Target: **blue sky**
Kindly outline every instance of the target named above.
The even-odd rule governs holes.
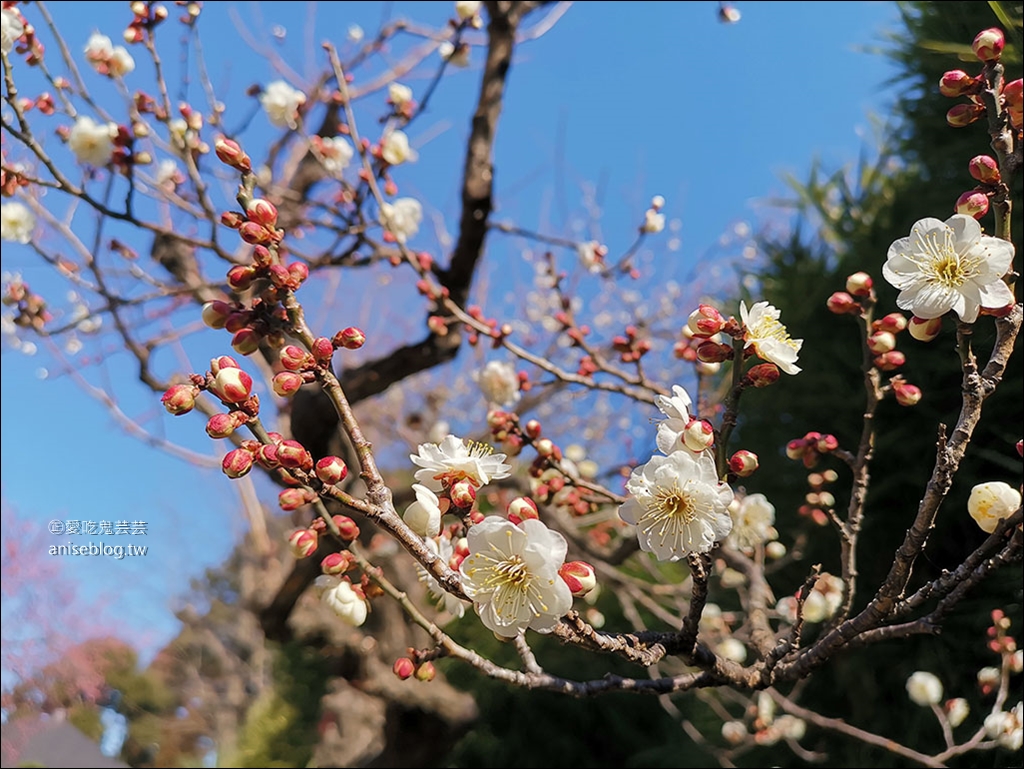
[[[679,244],[658,257],[695,261],[715,250],[720,237],[738,222],[785,221],[785,215],[766,208],[762,201],[785,193],[783,173],[804,174],[816,156],[832,168],[853,160],[870,139],[869,114],[885,114],[890,95],[882,86],[893,73],[885,58],[863,52],[898,22],[896,4],[884,2],[739,2],[743,17],[735,26],[716,22],[716,3],[581,3],[573,5],[550,33],[518,50],[496,145],[498,217],[554,234],[569,234],[580,219],[581,184],[601,182],[606,191],[600,232],[614,254],[629,245],[644,207],[654,193],[665,196],[667,217],[679,220]],[[25,516],[44,526],[49,519],[146,520],[150,533],[131,541],[150,546],[145,559],[85,558],[61,564],[85,602],[102,600],[111,629],[154,651],[178,629],[170,611],[204,567],[219,563],[245,530],[235,491],[218,470],[199,471],[124,434],[101,403],[88,398],[68,377],[39,378],[37,370],[48,365],[45,350],[31,358],[6,347],[1,358],[0,420],[3,496]],[[346,28],[357,22],[371,35],[380,20],[382,3],[319,3],[313,23],[297,3],[206,3],[201,29],[214,86],[235,94],[226,100],[230,115],[244,115],[240,93],[251,84],[276,79],[272,66],[242,43],[231,10],[254,28],[283,27],[283,42],[270,44],[297,72],[312,79],[322,62],[319,41],[330,38],[343,47]],[[455,231],[463,144],[480,71],[473,66],[447,77],[410,133],[422,159],[399,176],[403,194],[416,194]],[[90,368],[91,381],[113,388],[127,414],[150,425],[158,423],[176,441],[208,454],[212,450],[198,423],[164,420],[158,402],[135,382],[135,371],[124,357],[113,356],[101,374]],[[76,55],[94,28],[116,39],[127,20],[125,3],[48,3]],[[3,243],[3,270],[20,271],[34,288],[62,296],[66,290],[28,249]],[[391,13],[439,26],[450,13],[450,2],[391,3]],[[515,243],[492,239],[488,257],[500,261],[515,252]],[[270,135],[261,114],[245,138],[255,146]],[[420,95],[431,72],[403,80]],[[141,67],[128,81],[131,87],[152,87]],[[179,50],[172,38],[164,56],[173,72]],[[203,361],[208,342],[198,342],[194,360]],[[165,375],[176,367],[169,358],[163,361]],[[362,125],[374,125],[367,110]]]

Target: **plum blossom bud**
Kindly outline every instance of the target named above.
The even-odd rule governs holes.
[[[977,189],[962,193],[956,201],[955,208],[956,213],[974,217],[976,220],[981,218],[989,211],[989,199],[987,193]]]
[[[332,341],[337,345],[346,349],[353,350],[361,348],[365,344],[366,338],[364,332],[360,329],[356,327],[348,327],[338,332]]]
[[[393,667],[393,673],[401,680],[406,680],[413,676],[416,670],[415,663],[407,657],[402,657],[395,660]]]
[[[964,103],[956,105],[949,110],[946,115],[947,123],[952,127],[964,127],[971,124],[979,119],[984,115],[985,107],[981,105]]]
[[[249,220],[269,228],[276,226],[278,216],[278,212],[275,206],[268,200],[261,198],[253,198],[246,207],[246,212]]]
[[[910,698],[915,704],[926,707],[939,703],[942,699],[943,687],[938,677],[931,673],[923,671],[917,671],[910,676],[906,684],[906,689]]]
[[[897,350],[893,350],[876,357],[873,362],[874,366],[882,371],[893,371],[903,366],[906,362],[906,356],[901,352]]]
[[[252,393],[252,379],[247,373],[236,367],[222,367],[213,379],[209,386],[209,391],[226,403],[234,404],[241,403],[249,399]]]
[[[282,349],[280,356],[280,361],[282,366],[289,371],[297,372],[305,370],[312,367],[314,363],[313,357],[305,350],[295,345],[288,345]]]
[[[325,363],[331,360],[334,350],[331,340],[324,337],[317,337],[311,345],[313,355],[318,363]]]
[[[465,509],[471,508],[476,499],[476,490],[474,485],[470,481],[462,480],[452,485],[449,495],[452,503],[458,508]]]
[[[300,468],[306,469],[312,467],[312,459],[307,450],[298,441],[292,440],[283,440],[277,447],[277,459],[281,466],[291,469]]]
[[[772,363],[764,363],[753,366],[747,373],[745,379],[751,385],[758,388],[768,386],[778,381],[781,374],[779,367]]]
[[[743,643],[735,638],[729,637],[720,642],[715,649],[716,653],[723,658],[742,664],[747,659],[747,650]]]
[[[295,372],[285,371],[277,374],[273,377],[272,383],[272,387],[275,393],[281,397],[291,397],[304,385],[303,376]]]
[[[896,400],[901,405],[907,407],[916,405],[920,400],[922,396],[922,392],[919,387],[911,384],[899,383],[893,383],[893,390]]]
[[[765,544],[765,552],[766,556],[773,559],[777,559],[783,557],[786,553],[786,547],[781,542],[775,541]]]
[[[318,478],[324,483],[330,485],[339,483],[347,477],[348,471],[346,463],[340,458],[336,456],[327,456],[317,461],[315,468],[315,472]]]
[[[541,436],[542,432],[542,425],[537,419],[529,419],[524,426],[524,431],[528,437],[535,440]]]
[[[348,516],[338,514],[331,517],[339,531],[339,535],[343,540],[348,541],[354,540],[359,537],[360,531],[358,526],[354,520]]]
[[[641,233],[648,234],[655,234],[659,233],[664,229],[665,223],[665,218],[664,214],[659,213],[653,208],[646,210],[644,220],[640,228]]]
[[[846,283],[846,289],[848,293],[855,297],[866,297],[870,295],[873,287],[873,279],[868,273],[861,271],[853,274],[848,277]]]
[[[410,147],[408,137],[402,130],[392,130],[382,140],[380,146],[380,157],[390,165],[398,165],[404,162],[415,162],[418,158],[418,153]]]
[[[994,481],[979,484],[973,487],[967,505],[969,513],[983,531],[990,534],[995,530],[1001,520],[1010,516],[1021,506],[1021,495],[1019,491],[1008,484],[1000,481]]]
[[[323,574],[332,575],[339,575],[344,573],[351,569],[355,562],[354,557],[349,551],[343,551],[329,554],[322,559],[321,564],[321,570]]]
[[[471,19],[479,13],[482,2],[479,0],[456,0],[455,6],[456,13],[460,21],[465,21]]]
[[[999,59],[1004,48],[1005,44],[1005,37],[1003,31],[998,28],[991,28],[982,31],[977,34],[972,43],[972,49],[979,60],[984,62],[995,61]]]
[[[691,419],[684,429],[681,437],[684,443],[689,450],[695,453],[699,453],[711,447],[714,443],[714,428],[707,420]]]
[[[902,313],[894,312],[886,315],[878,321],[878,330],[885,331],[895,334],[899,333],[906,329],[908,325],[908,320]]]
[[[209,328],[216,329],[224,329],[227,319],[234,311],[232,307],[223,301],[214,301],[205,304],[202,310],[202,317],[203,321]]]
[[[190,412],[195,407],[195,399],[199,394],[199,390],[195,385],[177,384],[167,389],[161,398],[161,401],[167,411],[173,415],[182,415]]]
[[[237,229],[246,221],[242,215],[233,211],[226,211],[220,214],[220,218],[221,224],[232,229]]]
[[[992,157],[985,155],[980,155],[971,159],[969,163],[969,172],[972,177],[983,184],[997,184],[1002,180],[997,161]]]
[[[252,453],[244,449],[238,448],[227,453],[222,461],[222,470],[229,478],[236,479],[244,476],[251,470],[253,463],[253,457]]]
[[[369,605],[361,588],[353,587],[347,579],[343,579],[335,586],[325,591],[322,595],[323,602],[335,612],[343,621],[352,626],[357,627],[364,623],[368,615]],[[321,577],[320,579],[333,579],[328,577]]]
[[[848,292],[834,292],[827,301],[827,307],[829,311],[835,314],[855,314],[861,312],[861,306]]]
[[[744,742],[749,735],[745,724],[741,721],[737,720],[727,721],[722,724],[721,731],[722,736],[728,744],[735,746]]]
[[[953,698],[945,702],[944,709],[948,720],[951,727],[955,728],[964,722],[970,711],[969,705],[966,699],[962,698]]]
[[[941,330],[942,322],[941,318],[924,319],[913,316],[909,322],[908,329],[911,336],[919,341],[929,342],[935,339],[939,334]]]
[[[687,325],[696,337],[708,337],[720,332],[725,324],[725,319],[717,309],[711,305],[702,304],[690,314]]]
[[[877,355],[883,354],[895,349],[896,343],[896,339],[893,333],[886,331],[878,331],[867,337],[867,345],[871,352]]]
[[[234,414],[226,413],[220,413],[212,416],[208,421],[205,429],[208,435],[214,439],[219,439],[229,437],[239,425],[239,421]]]
[[[512,500],[509,504],[507,510],[508,519],[512,522],[517,525],[528,519],[539,519],[538,509],[535,502],[531,499],[527,497],[519,497]]]
[[[698,346],[696,351],[698,360],[707,363],[720,363],[732,359],[734,354],[733,348],[729,345],[708,340],[702,343]]]
[[[228,368],[239,368],[239,366],[235,359],[227,355],[211,359],[210,366],[211,373],[215,376],[219,373],[221,369]]]
[[[304,558],[309,556],[317,549],[318,541],[318,536],[316,532],[309,528],[294,530],[288,537],[288,542],[293,554],[297,558]]]
[[[962,70],[952,70],[944,73],[940,79],[939,84],[939,90],[941,95],[952,98],[970,94],[974,89],[977,82],[975,78]]]
[[[241,355],[247,356],[257,351],[263,338],[261,334],[251,327],[246,327],[239,330],[232,338],[231,344],[233,349]]]
[[[594,567],[588,563],[581,561],[572,561],[563,564],[558,570],[559,575],[569,588],[572,595],[578,597],[583,596],[590,592],[596,587],[597,583]]]
[[[254,222],[243,222],[238,228],[238,236],[247,243],[254,246],[258,246],[270,242],[270,231],[261,224]]]
[[[225,137],[219,137],[215,143],[215,153],[220,161],[230,166],[242,171],[247,172],[251,171],[251,161],[248,155],[243,151],[238,143]]]
[[[732,472],[740,477],[748,477],[756,471],[759,465],[759,461],[757,455],[750,451],[746,450],[739,450],[732,455],[729,461],[729,467]]]
[[[286,488],[279,493],[278,502],[282,510],[291,511],[298,509],[310,503],[315,499],[316,495],[308,489],[300,487]]]
[[[414,676],[418,681],[427,682],[434,680],[436,677],[436,669],[432,661],[426,661],[417,666]]]

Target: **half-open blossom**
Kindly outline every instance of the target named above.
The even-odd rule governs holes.
[[[440,502],[436,494],[424,485],[414,483],[412,487],[416,495],[416,501],[408,506],[403,516],[406,523],[414,532],[423,537],[436,537],[440,532],[442,514],[440,508]]]
[[[515,368],[511,363],[491,360],[476,375],[476,381],[482,392],[490,403],[501,407],[507,407],[519,401],[521,396],[520,389],[520,382]]]
[[[380,153],[382,158],[391,165],[396,165],[406,162],[415,162],[418,158],[417,152],[410,147],[408,137],[402,130],[392,130],[381,141]]]
[[[1011,711],[999,711],[986,716],[984,723],[984,728],[986,736],[997,741],[1000,747],[1013,751],[1019,751],[1024,743],[1024,703],[1019,702]]]
[[[803,340],[791,338],[785,326],[779,321],[780,311],[765,300],[756,303],[748,310],[744,302],[740,307],[745,339],[747,348],[753,347],[758,357],[775,364],[785,373],[793,375],[800,372],[801,368],[795,365]]]
[[[538,520],[528,519],[517,525],[497,516],[489,516],[470,528],[467,536],[469,553],[460,567],[463,588],[474,603],[474,607],[484,625],[501,637],[512,638],[527,628],[542,631],[550,630],[572,606],[572,594],[558,572],[565,559],[568,545],[563,537]]]
[[[87,116],[81,116],[76,121],[69,134],[68,145],[79,162],[98,167],[106,166],[111,160],[114,150],[114,139],[119,131],[114,123],[99,124]]]
[[[773,527],[775,516],[775,508],[762,493],[747,495],[741,500],[730,505],[729,511],[733,521],[733,527],[726,540],[727,544],[739,550],[751,549],[775,537],[776,533]]]
[[[508,477],[511,472],[511,466],[505,463],[506,454],[495,453],[488,445],[472,442],[468,445],[455,435],[447,435],[440,444],[428,443],[418,445],[418,454],[410,455],[412,462],[421,468],[415,475],[416,479],[434,492],[441,491],[460,480],[469,480],[478,488],[490,482]]]
[[[423,213],[421,204],[414,198],[407,197],[398,199],[391,203],[383,203],[380,212],[380,221],[395,238],[397,242],[404,244],[418,232]]]
[[[671,396],[658,395],[655,399],[655,404],[666,418],[658,423],[657,430],[657,444],[659,451],[667,455],[685,446],[682,437],[691,419],[689,408],[692,404],[691,398],[686,390],[678,385],[673,385]]]
[[[659,233],[664,229],[665,223],[665,216],[652,208],[646,211],[644,219],[640,229],[643,234],[654,234]]]
[[[297,117],[298,109],[307,101],[304,93],[294,88],[281,79],[268,84],[260,96],[260,101],[271,123],[276,126],[293,128],[297,127]]]
[[[465,601],[443,589],[434,576],[417,562],[416,566],[420,581],[426,584],[428,592],[433,599],[449,614],[454,618],[460,618],[464,616],[465,610]],[[453,557],[454,549],[450,538],[443,536],[442,537],[428,538],[424,541],[425,546],[445,563],[450,563]]]
[[[983,531],[991,533],[995,530],[1001,520],[1010,516],[1021,506],[1022,498],[1020,492],[1005,482],[995,481],[978,484],[973,487],[967,504],[969,513]]]
[[[626,485],[631,496],[619,509],[619,515],[624,521],[637,527],[641,550],[654,553],[659,560],[675,560],[694,553],[705,553],[730,533],[733,524],[727,508],[733,497],[732,488],[719,482],[713,459],[705,454],[699,456],[680,450],[666,456],[655,456],[646,464],[635,469]]]
[[[86,58],[97,72],[114,77],[122,77],[135,69],[135,62],[128,50],[122,46],[113,46],[110,38],[99,33],[94,33],[88,40],[84,50]]]
[[[331,176],[340,177],[345,168],[349,165],[354,155],[354,149],[349,141],[342,136],[330,137],[321,137],[313,136],[311,141],[319,152],[321,162],[324,168]]]
[[[315,588],[320,592],[321,600],[327,606],[345,622],[354,627],[361,626],[367,618],[369,606],[367,601],[361,590],[352,586],[348,580],[328,575],[322,575],[315,580]]]
[[[1014,254],[1013,243],[982,234],[981,226],[970,216],[958,214],[943,222],[934,218],[921,219],[913,226],[909,237],[899,239],[890,246],[883,273],[887,281],[900,291],[896,305],[922,319],[937,318],[952,310],[965,322],[974,323],[981,308],[999,309],[1013,302],[1013,294],[1001,278],[1010,268]]]
[[[908,679],[906,683],[906,689],[910,698],[915,704],[926,707],[937,704],[941,701],[943,693],[943,685],[939,678],[930,672],[922,671],[915,671]]]
[[[3,8],[0,12],[0,49],[4,53],[9,53],[13,50],[15,42],[24,34],[25,27],[20,13],[14,8]]]
[[[396,109],[400,110],[404,107],[412,102],[413,98],[412,88],[396,82],[389,84],[388,93],[389,101],[393,104]]]
[[[23,203],[15,201],[0,203],[0,240],[25,244],[29,243],[36,223],[35,217],[31,210]]]

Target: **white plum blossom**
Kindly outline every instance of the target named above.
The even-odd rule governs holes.
[[[982,483],[973,487],[967,504],[969,513],[983,531],[991,533],[995,530],[1001,520],[1010,516],[1021,506],[1022,497],[1020,492],[1005,482],[995,481]]]
[[[1014,751],[1020,750],[1024,741],[1024,730],[1022,726],[1024,722],[1024,703],[1020,702],[1009,712],[1002,711],[990,714],[985,718],[984,725],[986,736],[997,741],[1000,747]]]
[[[506,454],[494,453],[490,446],[472,441],[468,447],[462,439],[450,434],[440,444],[428,443],[418,445],[418,454],[410,455],[412,462],[421,468],[415,474],[416,480],[435,492],[439,492],[461,480],[467,480],[478,488],[490,482],[508,477],[511,472],[511,466],[505,463]]]
[[[584,268],[593,273],[597,273],[603,270],[605,249],[603,245],[597,241],[586,241],[588,242],[579,243],[576,248],[579,259]]]
[[[397,82],[394,82],[389,85],[388,92],[389,99],[396,109],[401,109],[413,101],[413,93],[411,88]]]
[[[15,201],[0,204],[0,239],[6,241],[27,244],[31,241],[31,236],[36,223],[35,217],[31,210],[23,203]]]
[[[515,404],[521,398],[520,383],[515,367],[510,363],[491,360],[475,376],[478,385],[489,403],[502,407],[506,407]]]
[[[449,614],[454,618],[460,618],[464,616],[465,610],[465,602],[461,599],[445,590],[441,586],[431,573],[417,563],[416,566],[420,580],[426,584],[429,594]],[[449,563],[453,554],[453,546],[450,538],[445,536],[424,539],[424,545],[444,562]]]
[[[996,309],[1007,306],[1014,301],[1013,294],[1001,278],[1010,269],[1014,254],[1014,244],[997,238],[983,235],[980,224],[971,216],[957,214],[944,222],[934,218],[926,218],[914,223],[909,237],[898,239],[890,247],[882,272],[887,281],[900,291],[896,305],[922,319],[938,318],[952,310],[966,323],[976,322],[981,308]]]
[[[720,656],[740,664],[744,663],[747,657],[747,650],[744,644],[736,638],[730,637],[720,642],[715,648],[715,652]]]
[[[795,365],[803,340],[791,338],[785,326],[779,321],[780,311],[766,301],[756,302],[749,310],[741,301],[740,311],[744,329],[744,337],[747,348],[753,347],[758,357],[775,364],[785,373],[794,375],[800,372],[801,368]]]
[[[135,63],[133,58],[126,48],[122,46],[116,46],[107,62],[107,71],[110,76],[115,77],[122,77],[132,72],[135,68]]]
[[[410,146],[408,137],[402,130],[393,130],[382,138],[380,152],[382,158],[391,165],[398,165],[404,162],[415,162],[418,158],[418,154]]]
[[[652,208],[646,211],[644,221],[641,226],[641,232],[647,234],[655,234],[659,233],[664,229],[665,223],[665,214],[659,213],[656,209]]]
[[[322,575],[316,579],[315,586],[320,594],[321,601],[346,623],[354,627],[360,627],[367,618],[369,606],[367,601],[360,590],[354,587],[348,580],[326,575]]]
[[[176,162],[170,159],[164,159],[159,164],[154,178],[157,184],[161,186],[169,184],[177,184],[181,173]]]
[[[469,66],[470,62],[470,48],[468,44],[461,42],[457,49],[451,41],[443,41],[438,48],[438,52],[442,59],[457,67],[464,68]]]
[[[314,137],[313,141],[319,151],[322,165],[329,174],[338,178],[348,166],[354,156],[354,149],[349,141],[340,135],[335,137]]]
[[[692,399],[684,388],[678,385],[673,385],[671,396],[657,395],[654,402],[666,418],[657,424],[657,444],[659,451],[667,455],[682,448],[686,448],[682,440],[683,434],[691,418],[689,409],[692,404]]]
[[[729,534],[733,523],[727,508],[734,494],[728,485],[719,482],[713,459],[706,455],[697,456],[685,451],[677,451],[667,456],[655,456],[646,464],[634,469],[626,486],[631,496],[619,509],[619,515],[624,521],[637,527],[641,550],[654,553],[659,560],[676,560],[695,553],[705,553]]]
[[[567,585],[557,572],[564,562],[567,550],[566,539],[537,519],[526,519],[518,526],[499,516],[489,516],[470,528],[467,537],[469,552],[460,567],[462,584],[483,624],[499,636],[511,639],[527,628],[543,632],[551,629],[572,606],[572,595]]]
[[[4,53],[9,53],[13,50],[15,42],[24,34],[25,25],[19,12],[14,8],[4,8],[0,13],[0,49]]]
[[[105,62],[114,51],[111,39],[107,36],[97,32],[92,34],[88,40],[84,50],[87,59],[94,67]]]
[[[416,495],[416,501],[408,506],[403,516],[404,521],[415,533],[423,537],[437,537],[440,532],[442,515],[438,497],[432,490],[420,484],[413,484],[412,488]]]
[[[392,203],[383,203],[381,207],[380,221],[395,238],[397,242],[404,244],[418,232],[423,213],[421,203],[413,197],[398,198]]]
[[[939,678],[930,672],[922,671],[915,671],[908,679],[906,683],[906,690],[911,700],[918,705],[927,707],[941,702],[943,694],[943,685]]]
[[[110,38],[100,33],[93,33],[87,42],[84,51],[87,60],[97,72],[115,77],[122,77],[135,69],[134,59],[124,46],[113,46]]]
[[[351,24],[347,30],[347,37],[350,42],[357,43],[363,39],[365,34],[363,28],[357,24]]]
[[[733,521],[733,527],[726,541],[731,547],[742,550],[752,549],[770,539],[774,539],[776,534],[773,526],[775,518],[775,508],[762,493],[748,495],[730,505],[729,511]]]
[[[459,19],[463,21],[471,19],[479,13],[482,2],[479,0],[456,0],[455,6],[456,13]]]
[[[96,122],[87,116],[81,116],[76,121],[70,132],[68,139],[68,146],[75,155],[79,162],[98,167],[106,166],[111,160],[114,152],[114,139],[117,135],[118,130],[116,124],[112,123],[101,124]]]
[[[961,697],[948,700],[945,704],[945,710],[950,726],[954,728],[962,724],[970,713],[970,706],[966,699]]]
[[[842,604],[845,583],[841,578],[827,573],[821,575],[813,588],[804,600],[802,615],[804,622],[811,623],[819,623],[833,616],[838,610]],[[790,623],[795,623],[797,616],[798,599],[794,596],[786,596],[778,601],[775,608],[781,617]]]
[[[304,93],[294,88],[281,79],[268,84],[260,96],[260,101],[271,123],[276,126],[293,128],[297,127],[297,110],[307,101]]]

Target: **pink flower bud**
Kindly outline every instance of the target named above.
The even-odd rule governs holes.
[[[955,213],[974,217],[976,219],[980,219],[988,212],[989,206],[989,200],[988,195],[984,192],[978,189],[962,193],[957,200],[955,206]]]
[[[714,443],[714,428],[707,420],[694,419],[690,420],[684,429],[682,435],[683,442],[689,450],[695,453],[699,453],[711,447]]]
[[[251,161],[248,155],[243,151],[238,143],[224,137],[219,137],[215,143],[215,152],[219,160],[225,164],[245,172],[251,171]]]
[[[919,387],[909,384],[893,382],[893,391],[897,401],[900,405],[909,407],[917,404],[920,400],[922,396],[922,392]]]
[[[972,49],[979,60],[984,62],[995,61],[999,59],[1004,48],[1005,44],[1005,37],[1003,31],[998,28],[991,28],[982,31],[977,34],[972,43]]]
[[[1017,441],[1015,446],[1017,452],[1020,457],[1024,458],[1024,439]]]
[[[289,371],[303,371],[313,367],[314,363],[313,357],[303,349],[294,345],[288,345],[282,349],[280,359],[282,366]]]
[[[293,262],[287,267],[292,286],[297,289],[309,276],[309,268],[304,262]]]
[[[282,510],[288,511],[292,511],[310,503],[314,500],[316,495],[308,489],[301,487],[294,487],[282,490],[279,494],[278,503]],[[313,547],[315,550],[315,541]]]
[[[345,573],[351,569],[355,563],[354,555],[347,551],[332,553],[323,558],[321,562],[321,567],[322,573],[329,575],[340,575]]]
[[[763,363],[753,366],[747,373],[745,379],[751,386],[759,388],[768,386],[777,382],[780,376],[780,370],[774,363]]]
[[[241,403],[249,399],[252,393],[252,379],[247,373],[236,367],[221,367],[209,386],[210,392],[225,402],[231,404]]]
[[[553,456],[555,452],[555,445],[549,438],[542,438],[535,442],[535,449],[540,457],[549,458]]]
[[[873,286],[873,279],[867,272],[856,272],[848,277],[846,281],[846,289],[848,293],[855,297],[865,297],[870,296]]]
[[[235,311],[230,314],[226,320],[224,328],[233,335],[249,325],[251,318],[251,313],[248,311]]]
[[[230,305],[222,301],[213,301],[204,305],[202,312],[202,318],[204,323],[209,327],[213,329],[224,329],[227,319],[234,311]]]
[[[834,292],[827,301],[827,308],[833,313],[838,315],[845,314],[855,314],[861,312],[861,306],[848,292]]]
[[[696,352],[698,360],[707,363],[720,363],[732,359],[734,353],[733,349],[730,345],[717,343],[712,341],[706,341],[698,345]]]
[[[428,682],[434,680],[436,676],[436,669],[433,663],[429,661],[426,661],[417,666],[414,675],[417,680],[423,682]]]
[[[908,329],[911,336],[919,341],[928,342],[936,338],[940,334],[942,322],[941,318],[924,319],[913,316],[909,322]]]
[[[414,662],[407,657],[402,657],[395,660],[393,667],[393,674],[401,680],[406,680],[413,676],[416,670],[416,666]]]
[[[969,163],[969,172],[972,177],[983,184],[997,184],[1002,180],[997,161],[992,157],[985,155],[980,155],[971,159]]]
[[[230,436],[239,425],[237,417],[231,413],[220,413],[212,416],[208,421],[205,429],[208,435],[214,439],[221,439]]]
[[[531,499],[527,497],[517,497],[510,502],[507,509],[507,515],[509,520],[515,524],[519,524],[526,519],[539,519],[538,509],[536,503]]]
[[[292,440],[284,440],[277,447],[277,459],[281,466],[291,469],[300,468],[307,469],[312,467],[312,459],[308,452],[298,441]]]
[[[964,127],[971,124],[981,118],[985,112],[984,106],[972,103],[968,104],[965,103],[956,105],[947,111],[946,118],[948,124],[953,127]]]
[[[952,98],[967,95],[976,90],[978,80],[962,70],[952,70],[944,73],[940,79],[939,84],[939,90],[941,95]]]
[[[473,484],[466,480],[461,480],[452,485],[450,492],[450,499],[455,506],[462,509],[466,509],[471,508],[475,501],[476,497],[476,490]]]
[[[757,455],[750,451],[746,450],[739,450],[732,455],[729,461],[729,467],[732,472],[739,477],[748,477],[756,471],[759,465],[759,461]]]
[[[278,217],[278,212],[275,206],[268,200],[261,198],[253,198],[246,207],[246,213],[249,220],[268,228],[272,228],[276,225]]]
[[[1018,79],[1005,83],[1001,91],[1006,108],[1012,110],[1020,110],[1024,105],[1024,80]]]
[[[571,561],[563,564],[558,571],[559,575],[568,586],[572,595],[579,597],[585,595],[594,589],[597,583],[594,567],[588,563],[581,561]]]
[[[353,519],[344,515],[333,515],[332,519],[339,531],[339,535],[343,540],[348,541],[354,540],[358,538],[360,533],[359,527]]]
[[[221,213],[220,218],[221,224],[232,229],[237,229],[246,221],[243,215],[237,212],[231,211],[226,211]]]
[[[304,384],[302,375],[294,372],[284,371],[277,374],[273,377],[272,384],[272,388],[277,395],[283,397],[292,397]]]
[[[366,340],[365,334],[358,328],[354,327],[348,327],[337,333],[333,340],[335,345],[346,349],[353,350],[361,348]]]
[[[253,457],[252,453],[244,449],[238,448],[227,453],[222,461],[222,470],[229,478],[236,479],[244,476],[251,470],[253,463]]]
[[[316,532],[307,528],[294,530],[288,537],[288,542],[293,554],[297,558],[306,558],[316,551],[318,544],[318,536]]]
[[[537,419],[529,419],[524,426],[524,431],[528,437],[535,440],[541,436],[542,432],[542,425]]]
[[[262,340],[262,335],[254,329],[250,327],[245,327],[234,334],[231,344],[233,349],[241,355],[247,356],[257,351]]]
[[[893,350],[876,357],[873,362],[876,368],[886,372],[895,370],[902,366],[906,363],[906,358],[904,354],[897,350]]]
[[[823,453],[828,453],[837,449],[839,445],[838,440],[834,435],[828,434],[823,434],[818,437],[815,446],[818,452]]]
[[[241,224],[238,229],[239,235],[244,242],[254,245],[265,244],[271,240],[271,233],[262,225],[256,222],[250,221],[246,221]]]
[[[195,385],[177,384],[168,388],[161,398],[161,401],[167,411],[173,415],[182,415],[191,411],[195,405],[195,400],[199,393],[199,389]]]
[[[220,356],[211,360],[210,367],[211,373],[215,376],[224,368],[239,368],[239,366],[235,359],[229,356]]]
[[[805,441],[801,439],[794,439],[787,443],[786,451],[787,457],[793,460],[801,459],[807,451],[808,447]]]
[[[255,458],[261,467],[270,470],[280,467],[280,463],[277,456],[277,444],[262,444],[256,449]]]
[[[896,339],[893,333],[886,331],[878,331],[867,337],[867,347],[877,356],[895,349],[896,343]]]
[[[878,330],[885,331],[895,334],[899,333],[906,329],[908,325],[908,320],[902,313],[894,312],[886,315],[878,321]]]
[[[326,456],[319,460],[315,466],[315,473],[320,480],[326,484],[331,485],[339,483],[345,479],[348,473],[348,469],[345,462],[340,458],[336,456]]]
[[[243,291],[249,288],[256,276],[256,271],[254,267],[247,265],[236,265],[229,270],[227,274],[227,281],[229,286],[236,291]]]
[[[331,340],[324,337],[317,337],[312,344],[312,353],[317,362],[322,364],[331,360],[334,350]]]
[[[725,319],[717,309],[711,305],[702,304],[690,314],[687,325],[695,336],[709,337],[721,331],[725,323]]]

